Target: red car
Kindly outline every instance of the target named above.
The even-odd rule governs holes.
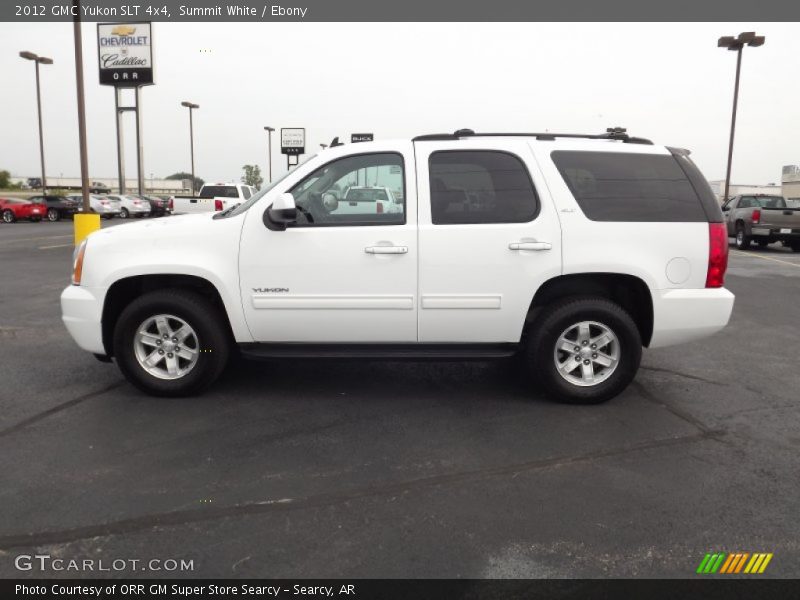
[[[5,223],[12,223],[20,219],[28,219],[33,222],[40,222],[47,213],[47,208],[43,204],[37,203],[22,199],[6,198],[0,198],[0,216]]]

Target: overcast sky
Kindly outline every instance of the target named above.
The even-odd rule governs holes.
[[[689,148],[708,180],[724,178],[736,54],[716,48],[717,37],[752,30],[767,36],[765,46],[744,51],[733,181],[747,184],[780,182],[781,166],[800,162],[800,24],[468,24],[340,23],[181,24],[154,23],[153,31],[156,84],[142,90],[146,178],[190,170],[187,109],[179,107],[182,100],[190,100],[202,106],[195,114],[196,174],[208,180],[239,180],[244,163],[257,163],[265,170],[267,137],[262,127],[306,127],[308,154],[337,134],[348,141],[351,132],[374,132],[377,138],[406,137],[467,127],[480,131],[602,132],[606,126],[625,126],[631,134],[653,139],[657,143]],[[49,175],[79,176],[79,167],[72,24],[0,23],[0,167],[17,176],[37,176],[39,169],[33,64],[16,56],[23,49],[54,58],[55,65],[41,67],[46,160]],[[84,38],[90,177],[116,177],[113,88],[98,85],[95,24],[84,24]],[[130,113],[126,122],[127,177],[135,178],[134,120]],[[273,173],[285,171],[285,159],[273,143]]]

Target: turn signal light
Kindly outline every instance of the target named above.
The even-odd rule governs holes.
[[[724,284],[724,276],[727,268],[728,260],[728,235],[726,223],[709,223],[709,253],[706,288],[721,288]]]
[[[85,239],[76,250],[73,262],[73,272],[71,282],[74,285],[80,285],[81,281],[83,264],[85,251],[87,243]]]

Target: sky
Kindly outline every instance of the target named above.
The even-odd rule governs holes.
[[[179,104],[185,99],[201,105],[194,118],[196,175],[210,181],[238,181],[244,164],[258,164],[266,172],[267,142],[264,127],[306,127],[308,155],[337,135],[347,142],[351,133],[373,132],[377,140],[469,128],[479,131],[540,131],[600,133],[610,126],[626,126],[630,134],[652,139],[655,143],[688,148],[708,180],[724,179],[735,68],[735,53],[716,47],[718,37],[753,30],[767,38],[764,46],[744,50],[732,182],[740,184],[780,183],[781,166],[800,162],[800,24],[740,23],[699,24],[459,23],[154,23],[153,37],[156,84],[142,90],[146,179],[190,170],[188,111]],[[39,176],[34,66],[17,55],[23,49],[54,58],[55,64],[41,67],[46,164],[49,176],[79,177],[76,88],[71,23],[0,24],[0,167],[17,176]],[[83,24],[83,35],[90,178],[116,177],[114,88],[98,84],[95,24]],[[129,179],[136,175],[134,118],[129,112],[125,122],[126,174]],[[273,133],[273,176],[286,171],[286,162]]]

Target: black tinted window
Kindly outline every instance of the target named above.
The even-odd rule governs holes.
[[[496,151],[465,151],[441,151],[432,153],[429,160],[432,223],[437,224],[520,223],[532,221],[538,213],[538,199],[528,171],[520,159],[512,154]]]
[[[585,215],[592,220],[626,222],[691,222],[708,220],[697,193],[681,167],[673,155],[656,155],[610,152],[566,151],[554,151],[551,156],[555,164]]]
[[[239,197],[236,186],[204,186],[200,198],[207,198],[222,197],[229,198],[237,198]]]

